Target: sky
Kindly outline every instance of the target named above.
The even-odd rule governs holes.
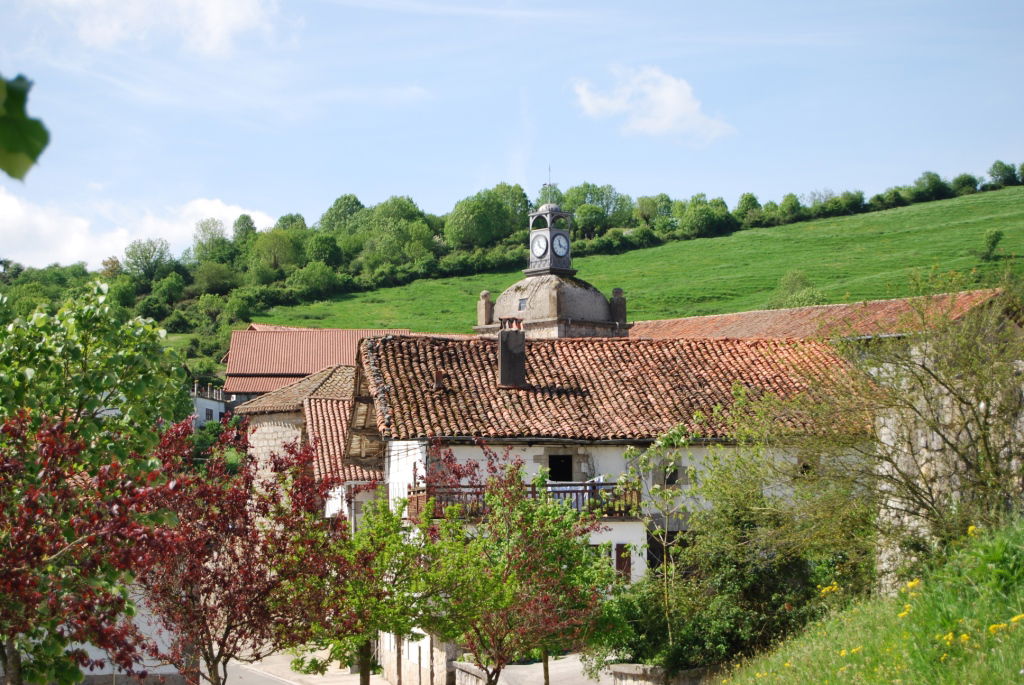
[[[92,269],[136,239],[163,237],[176,253],[189,246],[196,221],[212,216],[230,224],[245,211],[264,229],[284,213],[301,212],[311,226],[341,194],[354,193],[368,206],[396,194],[411,196],[423,210],[444,215],[459,200],[500,182],[520,183],[532,198],[549,178],[564,189],[585,181],[610,185],[631,195],[722,196],[732,207],[743,191],[777,202],[785,193],[858,189],[869,195],[913,180],[924,171],[984,174],[995,159],[1024,163],[1024,2],[903,0],[847,2],[671,1],[307,0],[4,0],[0,5],[0,74],[9,79],[20,72],[34,81],[28,113],[45,121],[52,143],[23,183],[0,175],[0,256],[34,266],[85,261]]]

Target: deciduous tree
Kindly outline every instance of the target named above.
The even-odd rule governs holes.
[[[448,508],[432,535],[427,583],[437,598],[424,610],[426,627],[447,639],[456,641],[468,648],[476,665],[486,673],[488,685],[496,684],[505,666],[536,648],[572,648],[580,646],[594,624],[602,592],[609,587],[613,573],[609,564],[589,547],[589,535],[600,527],[597,520],[549,497],[542,478],[534,483],[535,498],[524,482],[521,461],[504,462],[488,450],[486,479],[481,489],[484,506],[467,514],[473,516],[472,525],[467,527],[459,507]],[[475,479],[476,475],[449,470],[457,475]]]
[[[0,169],[13,178],[22,179],[49,143],[49,133],[41,121],[27,116],[26,109],[27,98],[32,83],[22,75],[10,80],[4,79],[0,74]]]
[[[15,318],[0,338],[0,451],[0,569],[0,633],[3,637],[8,679],[17,677],[18,669],[28,680],[69,682],[77,679],[78,668],[91,664],[81,651],[68,648],[72,640],[84,640],[112,650],[113,661],[126,668],[139,659],[138,642],[123,620],[130,609],[126,599],[130,572],[147,559],[144,506],[160,464],[145,457],[160,439],[158,423],[184,416],[189,408],[182,371],[175,354],[165,348],[158,328],[140,318],[130,318],[105,304],[105,286],[98,285],[53,312],[42,309],[27,318]]]
[[[125,249],[124,269],[129,273],[138,277],[147,283],[151,282],[159,273],[162,267],[166,266],[172,260],[169,244],[162,238],[153,239],[137,240],[130,243]]]
[[[224,684],[228,664],[233,661],[255,661],[276,651],[284,644],[304,643],[312,623],[322,619],[305,611],[309,607],[288,601],[282,589],[298,575],[330,573],[343,578],[350,568],[348,559],[330,554],[347,535],[348,523],[343,519],[324,519],[321,509],[327,493],[338,484],[330,479],[315,479],[312,473],[313,450],[291,447],[264,465],[246,452],[245,428],[226,428],[219,441],[206,456],[201,473],[182,480],[179,492],[161,503],[176,516],[173,539],[159,558],[138,576],[146,604],[172,642],[166,657],[193,683]],[[188,444],[168,445],[160,457],[172,463],[188,453]]]

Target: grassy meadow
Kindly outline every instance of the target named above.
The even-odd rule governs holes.
[[[616,255],[598,255],[573,260],[580,276],[608,294],[615,287],[623,287],[629,302],[629,315],[632,321],[762,309],[781,276],[792,269],[801,269],[831,303],[911,295],[916,293],[915,279],[933,272],[955,271],[968,274],[967,287],[995,282],[1005,269],[1022,270],[1024,251],[1024,186],[873,213],[746,230],[728,236],[677,242]],[[519,270],[455,278],[425,279],[402,286],[340,296],[331,300],[274,309],[253,318],[260,322],[317,327],[396,327],[435,332],[470,332],[475,320],[475,303],[482,289],[497,294],[523,276]],[[998,259],[984,263],[977,257],[988,229],[1003,230]]]
[[[802,633],[780,644],[774,651],[753,658],[724,675],[719,682],[737,685],[775,683],[790,685],[820,685],[826,683],[918,683],[960,685],[1024,682],[1024,526],[1020,523],[1005,530],[975,537],[932,573],[903,584],[896,596],[864,599],[806,628]]]

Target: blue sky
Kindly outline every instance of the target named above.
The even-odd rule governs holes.
[[[195,221],[213,215],[229,224],[242,210],[253,214],[262,228],[284,213],[301,212],[310,224],[342,193],[355,193],[367,204],[406,194],[427,211],[444,214],[460,199],[502,181],[521,183],[532,198],[550,175],[564,189],[583,181],[610,183],[633,196],[665,192],[677,198],[703,192],[734,204],[741,192],[754,191],[762,201],[824,189],[874,192],[915,179],[923,171],[984,173],[994,159],[1024,162],[1024,2],[873,2],[488,2],[484,0],[326,0],[303,2],[254,0],[7,0],[0,5],[0,74],[24,73],[36,82],[28,106],[51,129],[52,144],[24,183],[0,179],[0,255],[33,265],[84,260],[94,267],[134,239],[161,236],[177,251],[189,245]]]

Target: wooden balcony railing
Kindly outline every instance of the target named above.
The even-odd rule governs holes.
[[[566,482],[550,482],[541,488],[531,484],[523,484],[529,497],[534,498],[546,494],[554,500],[562,502],[580,512],[593,513],[605,518],[630,518],[639,502],[639,493],[635,491],[616,493],[616,483]],[[486,513],[484,494],[485,488],[481,485],[458,485],[454,486],[432,486],[410,487],[408,491],[408,517],[420,519],[430,499],[434,499],[434,518],[442,517],[445,509],[453,505],[460,505],[463,517],[476,518]]]

